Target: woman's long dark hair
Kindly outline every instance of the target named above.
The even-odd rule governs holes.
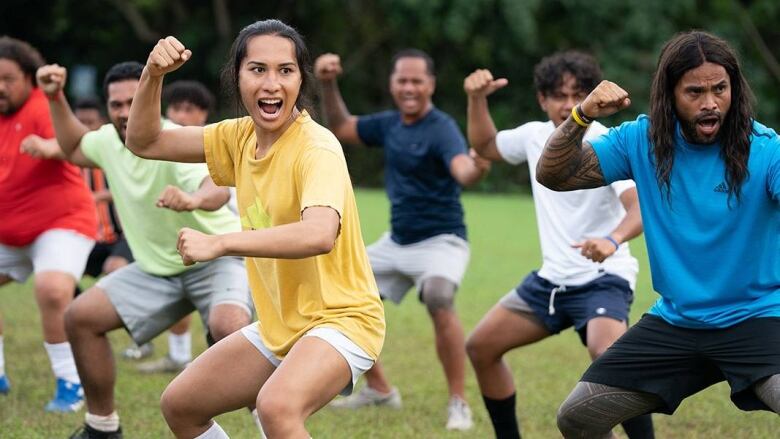
[[[649,135],[656,166],[656,175],[660,189],[666,190],[667,199],[671,201],[670,180],[674,159],[674,144],[676,120],[674,89],[681,77],[688,71],[708,62],[723,66],[729,76],[731,88],[731,106],[720,128],[719,139],[721,148],[720,153],[726,165],[725,179],[728,189],[729,203],[733,195],[739,203],[741,186],[749,175],[747,167],[754,115],[753,108],[753,96],[749,86],[742,73],[740,65],[734,52],[727,42],[709,33],[698,31],[692,31],[679,34],[666,43],[661,53],[652,86],[650,109],[650,126]]]
[[[305,109],[311,113],[313,109],[311,104],[312,100],[314,79],[312,69],[310,54],[301,35],[292,27],[276,19],[269,19],[252,23],[241,30],[233,43],[227,59],[221,71],[221,76],[223,92],[240,103],[239,78],[240,67],[247,53],[247,43],[254,37],[264,35],[274,35],[289,39],[293,44],[295,48],[296,61],[300,70],[302,81],[299,93],[295,105],[300,111]]]

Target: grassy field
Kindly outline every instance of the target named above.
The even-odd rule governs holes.
[[[492,437],[492,431],[472,371],[467,373],[467,394],[474,412],[476,428],[467,434],[446,432],[443,427],[446,419],[446,385],[434,351],[431,325],[423,307],[411,295],[401,306],[387,306],[388,334],[382,356],[387,373],[403,394],[404,406],[400,411],[373,409],[355,412],[334,411],[326,408],[311,418],[307,425],[314,438],[421,438]],[[530,197],[515,195],[468,195],[464,196],[472,250],[471,263],[457,300],[457,306],[467,331],[471,330],[486,311],[528,272],[540,264],[535,218]],[[29,282],[22,286],[14,285],[0,289],[0,307],[6,320],[5,338],[6,366],[13,387],[10,395],[0,398],[0,438],[64,438],[82,422],[83,414],[61,415],[44,414],[42,408],[51,396],[53,381],[42,342],[39,318]],[[507,358],[513,370],[518,390],[518,411],[524,438],[559,438],[555,423],[555,412],[590,361],[574,332],[569,331],[538,344],[510,353]],[[656,430],[658,438],[776,438],[780,429],[779,416],[766,412],[741,412],[730,403],[727,386],[720,384],[686,400],[673,417],[655,415]],[[172,438],[159,412],[158,399],[171,375],[148,377],[135,373],[134,364],[118,359],[117,404],[126,438]],[[387,204],[383,192],[360,190],[358,198],[366,243],[372,242],[388,227]],[[650,287],[648,267],[644,245],[641,238],[632,243],[632,251],[639,258],[641,268],[632,318],[635,322],[656,298]],[[242,411],[223,416],[218,420],[232,438],[249,438],[257,436],[248,414]],[[119,352],[130,340],[121,330],[111,336],[115,352]],[[198,323],[195,327],[194,347],[199,353],[204,347],[201,327]],[[164,336],[156,340],[157,355],[163,355],[167,349]]]

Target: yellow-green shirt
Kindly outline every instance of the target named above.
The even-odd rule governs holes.
[[[341,229],[331,253],[300,259],[246,258],[249,282],[258,317],[260,333],[264,344],[278,357],[283,358],[297,340],[307,331],[318,326],[332,327],[340,331],[375,359],[380,354],[385,332],[384,312],[362,239],[357,208],[341,145],[332,133],[312,120],[304,110],[271,147],[263,158],[255,159],[256,137],[251,117],[227,120],[205,127],[204,136],[205,153],[209,171],[216,184],[236,187],[243,230],[253,230],[299,222],[304,208],[316,206],[329,206],[340,214]]]

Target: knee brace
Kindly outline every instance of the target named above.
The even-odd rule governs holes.
[[[424,281],[421,292],[421,300],[426,306],[430,313],[440,310],[449,310],[453,308],[454,302],[454,297],[457,286],[452,282],[446,279],[439,277],[434,277]]]

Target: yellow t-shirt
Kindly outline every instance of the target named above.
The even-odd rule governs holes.
[[[227,120],[206,126],[204,132],[205,155],[210,174],[217,185],[236,186],[243,230],[261,229],[300,221],[304,208],[315,206],[326,206],[335,209],[341,217],[341,229],[332,251],[327,254],[301,259],[246,258],[249,282],[258,317],[260,333],[264,343],[278,357],[283,358],[297,340],[307,331],[318,326],[332,327],[340,331],[376,360],[384,341],[385,327],[384,312],[362,239],[357,209],[344,155],[339,142],[331,132],[317,124],[304,110],[273,145],[263,158],[255,160],[256,140],[253,120],[249,117]]]

